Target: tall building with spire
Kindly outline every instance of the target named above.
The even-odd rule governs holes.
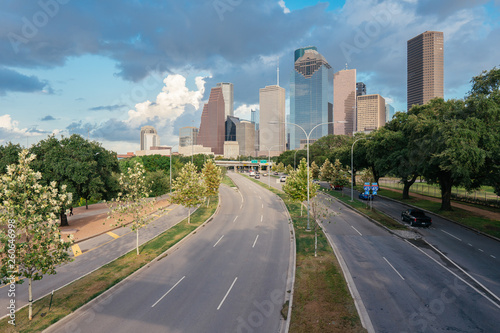
[[[224,120],[225,118],[226,120],[227,116],[234,116],[234,86],[232,83],[226,82],[216,83],[216,87],[221,87],[225,105],[224,110]]]
[[[201,119],[197,143],[205,147],[210,147],[214,154],[223,155],[224,151],[225,131],[225,105],[223,95],[222,87],[211,88],[209,100],[204,106]]]
[[[308,135],[312,128],[319,124],[333,121],[333,70],[324,57],[317,50],[315,46],[300,48],[295,51],[295,57],[294,70],[292,73],[290,81],[290,122],[301,126]],[[306,139],[301,129],[291,124],[288,128],[290,135],[290,149],[295,149],[300,148],[300,139]],[[310,139],[318,139],[329,134],[333,134],[333,124],[320,126],[311,133]]]
[[[408,111],[413,105],[421,105],[425,104],[432,99],[438,97],[444,98],[444,37],[443,32],[431,31],[427,31],[407,41],[407,107]]]

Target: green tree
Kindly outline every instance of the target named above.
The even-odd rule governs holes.
[[[203,180],[204,184],[205,194],[207,198],[207,208],[210,201],[210,197],[216,195],[219,191],[219,187],[222,181],[222,171],[220,167],[216,166],[214,162],[210,158],[205,164],[202,171]]]
[[[174,181],[172,186],[174,191],[172,194],[171,199],[173,203],[182,205],[188,208],[188,223],[190,223],[190,216],[191,208],[195,207],[203,202],[204,192],[205,194],[204,185],[201,176],[197,171],[196,166],[189,162],[181,169],[178,177]]]
[[[334,164],[332,165],[333,171],[332,177],[331,179],[333,183],[333,185],[341,186],[343,187],[348,185],[349,183],[349,174],[345,168],[342,165],[339,159],[336,159]]]
[[[320,171],[318,165],[313,161],[310,166],[310,172],[313,179],[318,179]]]
[[[0,226],[1,262],[0,277],[3,283],[8,284],[16,282],[16,277],[20,279],[18,283],[22,283],[24,278],[28,279],[29,289],[29,320],[32,320],[32,281],[42,279],[45,274],[56,274],[56,267],[61,264],[70,260],[68,250],[72,243],[72,235],[68,242],[62,238],[56,223],[58,215],[62,208],[68,204],[70,200],[64,185],[59,190],[55,182],[45,185],[40,184],[41,174],[32,170],[29,164],[35,159],[35,155],[28,156],[28,150],[23,150],[19,156],[19,163],[7,167],[7,173],[1,176],[0,185]]]
[[[286,182],[283,186],[283,191],[289,195],[292,200],[299,203],[307,200],[307,186],[308,182],[307,173],[307,164],[306,159],[302,159],[297,169],[292,171],[287,178]],[[309,175],[309,198],[311,199],[315,197],[317,193],[319,187],[317,184],[313,183],[311,175]],[[301,217],[302,215],[302,204],[301,206]]]
[[[18,144],[14,144],[10,142],[5,146],[0,146],[0,174],[5,174],[7,170],[7,166],[11,165],[12,164],[17,164],[19,160],[19,154],[22,150],[21,146]]]
[[[281,162],[277,164],[276,170],[279,172],[283,172],[285,171],[285,167],[283,163]]]
[[[329,182],[331,185],[333,180],[334,172],[333,166],[331,163],[327,158],[321,167],[320,170],[319,178],[320,180]]]
[[[286,166],[284,170],[284,173],[288,175],[290,175],[293,171],[294,170],[292,166],[290,164]]]
[[[110,210],[108,218],[113,218],[117,221],[116,225],[123,226],[128,225],[130,229],[136,233],[136,251],[139,256],[139,230],[147,225],[151,221],[151,217],[145,211],[152,209],[154,205],[154,201],[148,199],[150,192],[146,179],[143,165],[137,162],[133,167],[129,169],[127,173],[121,173],[119,180],[119,184],[122,190],[116,199],[108,202]],[[127,222],[132,217],[132,223]]]
[[[146,181],[147,185],[148,183],[148,188],[151,190],[150,197],[158,197],[167,193],[170,189],[169,178],[164,170],[159,169],[155,171],[145,172]]]

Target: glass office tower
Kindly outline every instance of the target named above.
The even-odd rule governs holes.
[[[290,90],[290,122],[301,126],[308,135],[312,128],[319,124],[333,121],[333,70],[326,60],[321,54],[317,52],[315,47],[309,47],[295,50],[295,56],[301,55],[295,62],[295,68],[291,75]],[[293,125],[288,125],[288,129],[290,136],[290,150],[300,148],[300,140],[306,138],[301,130]],[[311,135],[309,139],[318,139],[329,134],[333,134],[333,124],[318,126]]]

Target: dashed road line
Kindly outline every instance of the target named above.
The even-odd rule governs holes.
[[[361,236],[363,235],[353,226],[350,227],[352,228]]]
[[[404,278],[394,267],[384,256],[383,258],[390,266],[399,276],[402,280],[406,280]]]
[[[150,307],[153,307],[158,303],[169,293],[186,277],[184,276],[173,286],[159,299]]]
[[[238,217],[239,216],[236,216],[233,221],[233,224],[235,222]]]
[[[221,241],[224,236],[223,234],[219,239],[213,246],[214,247]]]
[[[257,235],[254,242],[252,246],[252,248],[254,248],[258,239],[259,235]]]
[[[477,249],[481,252],[483,252],[485,251],[481,249]]]
[[[107,232],[107,234],[115,239],[120,238],[118,237],[121,237],[116,234],[112,232]]]
[[[74,256],[75,257],[76,257],[82,254],[82,252],[78,244],[74,244],[71,248],[73,252]]]
[[[441,231],[456,239],[460,241],[463,241],[461,239],[453,235],[452,234],[441,229]]]
[[[231,285],[229,289],[222,300],[217,308],[217,310],[219,310],[227,297],[234,285],[237,280],[237,277],[236,277]]]

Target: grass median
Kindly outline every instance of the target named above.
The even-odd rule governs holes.
[[[28,321],[28,308],[26,307],[16,312],[16,327],[8,323],[8,317],[0,321],[0,332],[40,332],[98,296],[142,267],[150,262],[168,249],[173,246],[206,221],[216,210],[218,203],[218,196],[214,196],[210,201],[209,207],[203,204],[191,215],[191,224],[187,224],[187,218],[140,247],[140,256],[136,255],[135,249],[84,277],[62,288],[54,293],[50,309],[51,295],[47,296],[33,303],[33,321]],[[45,279],[51,277],[46,275]]]
[[[350,333],[357,332],[366,332],[361,323],[352,298],[350,294],[339,264],[325,236],[318,226],[317,232],[318,236],[318,246],[317,257],[314,256],[314,220],[310,221],[313,231],[307,231],[307,213],[304,209],[303,216],[300,216],[300,203],[293,202],[285,193],[274,188],[269,188],[266,184],[247,177],[258,184],[268,189],[282,198],[289,212],[294,224],[296,239],[296,272],[290,329],[291,333],[342,332]]]

